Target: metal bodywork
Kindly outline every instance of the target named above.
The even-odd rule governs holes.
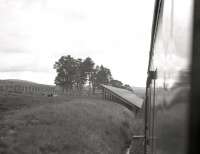
[[[193,2],[190,0],[156,0],[155,3],[154,17],[152,29],[152,34],[150,52],[149,58],[148,75],[146,86],[145,115],[145,136],[144,153],[157,154],[183,154],[187,152],[188,113],[190,88],[191,90],[190,81],[190,70],[192,47],[191,49],[192,37],[192,32]]]
[[[132,92],[128,90],[124,89],[111,86],[101,84],[102,91],[103,97],[104,99],[109,100],[120,103],[121,104],[125,106],[129,109],[136,113],[141,110],[143,102],[143,99],[142,99],[137,96]]]

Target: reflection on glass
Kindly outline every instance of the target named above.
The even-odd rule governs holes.
[[[191,40],[191,31],[192,7],[192,1],[186,0],[164,0],[162,6],[160,14],[154,47],[154,53],[153,60],[150,67],[152,71],[153,70],[157,69],[158,75],[158,79],[150,85],[151,89],[149,93],[151,95],[151,99],[149,101],[151,105],[151,109],[149,114],[150,120],[150,137],[153,138],[150,143],[151,147],[151,152],[159,154],[182,154],[186,153],[187,125],[187,117],[189,97],[190,83],[190,78],[189,74],[190,70],[189,66],[190,64]]]

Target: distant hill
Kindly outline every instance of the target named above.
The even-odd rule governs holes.
[[[134,91],[135,94],[140,97],[143,98],[145,97],[145,87],[132,87]]]
[[[0,79],[0,82],[3,83],[9,83],[7,82],[12,83],[23,85],[31,85],[44,86],[48,86],[53,87],[56,85],[49,85],[37,83],[31,81],[16,79]]]
[[[3,95],[37,95],[49,96],[59,92],[59,89],[56,89],[56,86],[50,85],[48,85],[36,83],[29,81],[22,80],[16,79],[9,79],[5,80],[0,80],[0,94]]]

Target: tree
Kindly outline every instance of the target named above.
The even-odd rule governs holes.
[[[75,70],[76,72],[74,77],[75,85],[74,85],[79,92],[81,91],[83,86],[87,80],[87,76],[83,69],[83,65],[82,58],[81,60],[80,58],[76,60],[77,66],[76,65],[76,70]]]
[[[107,68],[102,65],[100,66],[101,67],[97,66],[95,71],[94,82],[95,88],[100,86],[100,84],[106,84],[110,83],[110,82],[112,79],[112,77],[110,69]]]
[[[82,69],[85,73],[86,72],[87,75],[90,75],[93,70],[94,66],[94,64],[93,60],[89,57],[88,57],[83,61],[82,65]]]
[[[122,88],[123,87],[123,83],[121,81],[117,80],[114,80],[114,79],[110,81],[110,84],[115,87]]]
[[[75,88],[80,92],[87,81],[89,81],[90,89],[92,84],[93,92],[94,93],[95,92],[95,88],[99,87],[101,83],[102,84],[108,84],[112,79],[111,71],[107,68],[102,65],[99,67],[98,65],[94,70],[94,64],[93,60],[89,57],[83,60],[79,58],[80,59],[75,59],[69,55],[67,56],[62,56],[54,65],[54,69],[56,69],[57,75],[55,79],[55,84],[60,86],[61,87],[62,87],[64,92],[69,91]]]
[[[88,57],[83,61],[82,65],[82,69],[85,73],[88,81],[89,81],[89,89],[90,87],[89,92],[90,92],[92,80],[92,75],[94,68],[94,64],[93,60],[89,57]]]
[[[55,79],[55,84],[60,86],[61,87],[62,87],[64,92],[67,91],[72,90],[74,83],[76,82],[75,77],[77,74],[77,68],[79,67],[79,63],[74,58],[69,55],[67,56],[62,56],[54,65],[54,69],[56,69],[57,75]]]
[[[91,77],[91,82],[92,86],[93,94],[95,94],[95,90],[98,84],[97,83],[97,74],[100,70],[100,67],[97,65],[95,69],[92,70]]]
[[[130,90],[128,91],[134,92],[131,86],[127,84],[126,83],[123,87],[125,88],[123,89]]]
[[[133,92],[133,90],[130,85],[126,84],[122,85],[124,84],[120,81],[118,80],[114,80],[114,79],[110,81],[111,86],[113,86],[119,88],[125,89],[130,91]]]

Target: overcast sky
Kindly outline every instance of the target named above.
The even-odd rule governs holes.
[[[150,38],[151,25],[153,13],[154,0],[0,0],[0,79],[23,79],[45,84],[54,84],[54,79],[56,75],[53,65],[61,56],[70,54],[76,58],[85,58],[89,55],[98,65],[102,64],[111,69],[112,74],[114,78],[133,86],[145,86]]]

